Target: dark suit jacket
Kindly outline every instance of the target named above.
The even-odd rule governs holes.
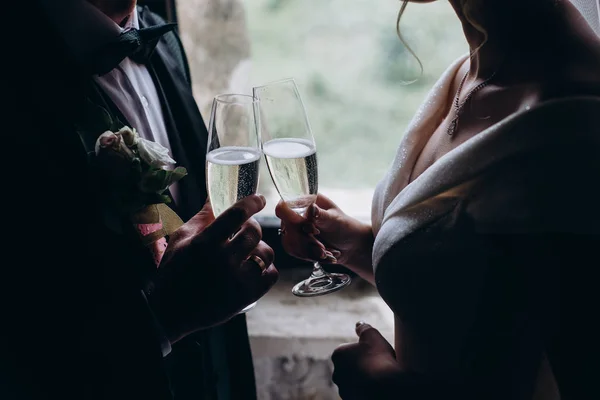
[[[223,326],[195,334],[174,345],[172,353],[164,360],[161,355],[159,337],[141,290],[156,271],[147,252],[126,228],[119,234],[107,228],[99,214],[101,198],[90,163],[92,156],[75,128],[86,98],[102,104],[120,118],[118,110],[74,61],[33,1],[28,3],[26,29],[37,38],[33,42],[18,37],[6,45],[7,62],[2,84],[8,105],[2,108],[3,132],[7,168],[14,174],[8,186],[10,207],[6,211],[7,240],[0,299],[1,318],[0,341],[6,347],[0,359],[0,399],[170,399],[174,393],[176,399],[251,399],[255,397],[254,379],[244,316],[238,317]],[[204,162],[207,134],[204,123],[192,95],[190,74],[183,48],[176,32],[162,38],[149,66],[159,93],[175,159],[189,170],[189,175],[181,181],[181,201],[174,207],[185,221],[201,208],[205,201]],[[162,19],[145,8],[139,8],[141,27],[164,23]],[[16,11],[7,15],[21,15]]]

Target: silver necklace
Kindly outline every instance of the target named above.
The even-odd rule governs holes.
[[[455,110],[455,114],[447,130],[447,134],[451,136],[455,133],[458,127],[460,116],[463,110],[464,105],[469,101],[474,94],[488,85],[491,80],[495,77],[497,70],[488,78],[471,90],[467,95],[462,103],[460,103],[460,96],[465,82],[469,74],[470,70],[468,70],[462,79],[459,85],[453,104]]]

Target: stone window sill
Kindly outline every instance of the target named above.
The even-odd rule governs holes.
[[[256,307],[247,314],[247,321],[255,368],[256,381],[259,400],[277,400],[281,399],[298,400],[333,400],[338,399],[337,389],[331,381],[332,367],[330,357],[334,349],[342,343],[353,342],[357,340],[354,330],[355,323],[360,320],[364,320],[378,329],[393,344],[393,314],[374,289],[367,283],[356,277],[350,286],[338,292],[316,298],[297,298],[290,293],[293,285],[310,274],[310,269],[282,269],[279,281],[275,287],[259,301]]]

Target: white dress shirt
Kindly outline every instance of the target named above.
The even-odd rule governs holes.
[[[95,81],[111,99],[127,120],[131,127],[136,129],[141,137],[158,143],[170,150],[170,145],[165,125],[161,103],[153,80],[146,66],[125,58],[119,65],[107,74],[93,77]],[[134,28],[139,29],[137,10],[133,12],[123,28],[95,7],[85,0],[64,0],[60,2],[49,0],[42,0],[42,4],[53,22],[56,26],[76,60],[83,62],[97,49],[113,40],[124,31]],[[177,182],[169,188],[173,197],[177,202]]]
[[[161,104],[154,82],[145,65],[138,64],[126,57],[115,69],[104,75],[93,77],[118,108],[131,126],[145,139],[157,142],[170,150],[170,146],[166,130]],[[139,29],[137,10],[132,13],[123,29],[106,15],[85,0],[42,0],[41,4],[51,21],[55,25],[76,61],[83,62],[98,49],[113,40],[124,31],[133,28]],[[163,335],[161,346],[164,357],[171,352],[171,345],[167,338]],[[170,187],[171,194],[177,202],[176,184]],[[162,330],[156,320],[157,329]]]
[[[95,80],[110,97],[128,121],[139,133],[144,138],[157,142],[165,147],[170,148],[160,101],[155,85],[145,65],[137,63],[126,57],[116,68],[104,75],[94,77]],[[120,28],[117,24],[113,24],[119,33],[132,28],[139,29],[139,25],[137,11],[134,11],[124,27]]]

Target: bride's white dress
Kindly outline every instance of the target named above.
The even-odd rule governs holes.
[[[600,153],[600,98],[580,97],[549,101],[521,111],[492,126],[448,153],[410,183],[409,179],[417,158],[452,100],[451,82],[465,58],[461,58],[449,67],[431,91],[406,132],[390,170],[377,187],[372,209],[372,223],[375,236],[373,259],[377,289],[396,315],[396,350],[399,362],[406,368],[427,373],[447,381],[468,382],[490,398],[531,399],[543,355],[547,352],[551,363],[560,357],[555,334],[566,327],[560,325],[560,310],[572,304],[560,294],[560,277],[573,276],[583,280],[591,278],[589,256],[597,267],[600,227]]]

